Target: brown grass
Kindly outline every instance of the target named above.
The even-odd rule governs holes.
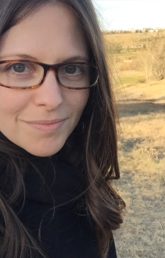
[[[114,233],[118,257],[119,258],[141,258],[139,257],[154,258],[165,257],[165,104],[157,104],[145,102],[128,102],[119,103],[119,108],[121,116],[119,131],[119,157],[121,172],[121,180],[114,183],[115,187],[125,199],[127,206],[124,223],[120,229]]]
[[[133,83],[122,85],[122,83],[119,84],[120,81],[121,83],[121,80],[123,73],[118,74],[115,81],[119,83],[114,88],[117,101],[121,102],[130,101],[148,101],[156,103],[165,103],[165,80],[159,81],[160,82],[152,81],[152,82],[150,86],[144,83]],[[126,71],[128,72],[124,72],[125,75],[136,76],[134,77],[139,76],[139,73],[135,71]]]

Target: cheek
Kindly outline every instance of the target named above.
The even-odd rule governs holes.
[[[80,116],[82,113],[85,107],[88,100],[89,94],[89,90],[80,90],[78,91],[79,90],[75,91],[71,98],[69,98],[69,104],[72,109],[72,112],[76,115]]]
[[[24,108],[25,107],[28,100],[27,101],[27,96],[25,99],[25,95],[22,94],[22,93],[15,90],[9,89],[7,89],[0,87],[0,125],[3,123],[3,119],[7,120],[8,118],[12,119],[18,115]],[[9,120],[8,122],[10,122]]]

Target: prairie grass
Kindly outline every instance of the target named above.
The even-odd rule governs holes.
[[[114,182],[114,187],[123,197],[127,205],[123,227],[114,233],[116,243],[118,258],[138,258],[143,257],[150,258],[165,257],[165,105],[161,104],[155,104],[156,109],[152,103],[127,103],[119,103],[120,117],[120,126],[118,126],[119,140],[118,139],[119,156],[119,160],[121,171],[121,179]]]
[[[114,89],[117,101],[121,102],[125,101],[129,102],[133,100],[137,102],[141,101],[143,102],[147,101],[151,103],[165,103],[165,80],[159,81],[160,82],[153,81],[150,86],[144,83],[137,83],[135,82],[143,79],[142,75],[143,74],[130,71],[126,71],[128,72],[125,72],[125,78],[129,78],[127,77],[130,73],[130,78],[134,78],[134,83],[122,84],[121,78],[124,78],[124,73],[119,73],[118,77],[114,77],[114,83],[115,81]],[[140,111],[143,107],[139,105]]]

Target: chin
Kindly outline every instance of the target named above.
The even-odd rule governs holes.
[[[57,153],[61,150],[65,143],[64,141],[64,143],[59,145],[53,146],[44,146],[39,148],[37,145],[37,149],[35,145],[32,149],[31,147],[29,148],[25,148],[26,151],[31,154],[38,157],[49,157]]]
[[[60,148],[58,149],[50,151],[52,150],[40,150],[36,151],[38,150],[28,151],[28,152],[33,155],[39,157],[49,157],[57,153],[62,149]]]

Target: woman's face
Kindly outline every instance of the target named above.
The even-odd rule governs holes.
[[[89,96],[89,90],[72,90],[61,87],[58,83],[53,70],[49,70],[43,84],[38,89],[21,90],[11,89],[0,87],[0,131],[10,140],[30,153],[37,156],[49,156],[58,152],[64,145],[68,137],[72,132],[76,126],[80,118]],[[86,42],[80,27],[77,23],[75,18],[71,11],[61,4],[43,6],[35,12],[32,13],[19,23],[7,31],[2,38],[0,52],[0,60],[14,60],[25,59],[51,64],[62,63],[68,61],[83,61],[88,58],[88,52]]]

